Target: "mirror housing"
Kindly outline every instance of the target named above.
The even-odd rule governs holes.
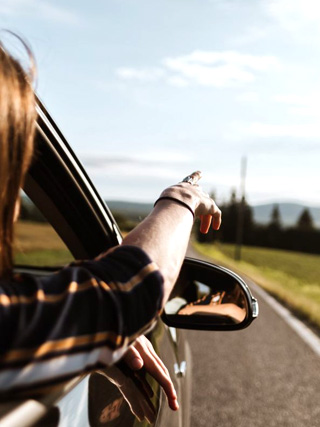
[[[162,314],[162,319],[167,325],[172,327],[186,329],[226,331],[227,330],[237,330],[246,328],[258,315],[259,310],[257,300],[253,297],[249,288],[245,281],[236,274],[226,268],[203,261],[191,258],[185,258],[179,276]]]

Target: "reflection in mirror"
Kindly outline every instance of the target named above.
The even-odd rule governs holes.
[[[246,294],[237,277],[231,274],[225,270],[205,263],[201,264],[191,260],[185,262],[173,291],[165,307],[165,315],[168,320],[181,322],[180,327],[188,326],[188,322],[193,325],[197,324],[201,325],[206,324],[211,326],[236,325],[240,324],[246,319],[248,311],[248,306]]]

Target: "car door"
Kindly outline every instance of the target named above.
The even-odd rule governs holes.
[[[109,248],[121,243],[121,233],[110,211],[95,189],[84,169],[43,105],[39,101],[35,157],[26,179],[24,190],[27,196],[46,218],[75,259],[92,258]],[[8,412],[6,403],[0,408],[3,425],[61,425],[65,426],[110,425],[124,426],[137,425],[145,425],[145,420],[138,421],[130,408],[135,405],[148,404],[141,389],[141,379],[134,378],[126,367],[119,364],[120,375],[125,375],[130,385],[128,394],[138,400],[133,402],[125,398],[119,389],[109,378],[113,376],[108,371],[90,374],[80,378],[76,378],[65,386],[58,392],[38,401],[35,410],[34,399],[19,403],[13,410]],[[187,389],[186,362],[189,351],[183,336],[173,328],[167,328],[160,319],[148,337],[169,370],[176,387],[181,407],[180,411],[174,413],[169,409],[162,391],[157,383],[143,371],[142,381],[146,379],[153,389],[153,396],[150,401],[155,410],[154,426],[187,426],[189,417],[183,408],[188,409],[190,395]],[[35,274],[48,274],[60,266],[49,261],[50,266],[31,264],[28,259],[16,266],[16,270],[31,271]],[[24,411],[21,412],[20,404],[24,405]]]

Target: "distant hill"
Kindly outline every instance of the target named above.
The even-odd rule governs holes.
[[[278,203],[271,203],[252,206],[255,222],[265,224],[269,222],[274,205],[278,205],[280,212],[282,224],[285,226],[290,226],[295,224],[303,209],[308,208],[313,218],[316,227],[320,228],[320,207],[310,207],[295,203]],[[121,201],[105,201],[113,213],[114,211],[125,216],[129,219],[135,221],[141,220],[151,211],[153,204],[149,203],[141,203]]]
[[[152,210],[153,204],[149,203],[140,203],[121,201],[106,201],[108,206],[113,213],[117,213],[121,214],[130,220],[135,221],[139,221],[146,217],[150,212]]]
[[[295,224],[299,216],[304,209],[308,208],[312,217],[314,221],[314,225],[319,228],[320,226],[320,207],[311,207],[305,206],[301,204],[295,203],[270,203],[268,204],[264,204],[252,206],[254,217],[255,222],[263,224],[270,222],[271,213],[274,206],[278,204],[280,213],[282,224],[286,226],[290,226]]]

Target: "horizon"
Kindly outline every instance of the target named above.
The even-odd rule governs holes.
[[[309,206],[301,203],[273,202],[268,203],[258,204],[248,204],[252,210],[254,221],[260,224],[268,224],[271,219],[271,214],[274,207],[278,206],[280,211],[281,221],[284,226],[294,226],[304,209],[308,210],[312,218],[315,229],[320,229],[320,206]],[[153,202],[141,202],[125,200],[105,200],[105,203],[108,205],[112,212],[117,212],[126,215],[143,215],[149,213],[153,206]],[[223,208],[223,204],[219,206]]]
[[[248,202],[249,206],[254,206],[275,205],[296,205],[308,208],[311,208],[320,209],[320,204],[318,205],[306,204],[302,201],[297,201],[273,200],[269,200],[271,201],[259,202],[253,204],[249,203]],[[139,201],[127,199],[111,199],[103,198],[106,203],[111,202],[136,203],[134,204],[152,204],[155,202],[151,201]]]

